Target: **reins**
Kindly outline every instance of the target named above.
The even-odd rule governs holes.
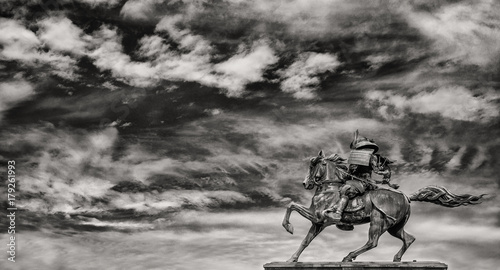
[[[383,181],[377,180],[370,178],[361,178],[349,173],[348,171],[342,169],[335,165],[335,169],[340,171],[342,174],[350,177],[353,179],[367,183],[373,185],[382,184],[386,184],[391,187],[394,188],[388,181]],[[343,183],[340,181],[331,181],[333,180],[318,182],[314,179],[313,178],[313,182],[318,186],[329,183]],[[386,164],[386,159],[382,165],[382,166]],[[347,163],[343,163],[347,165],[349,164]]]

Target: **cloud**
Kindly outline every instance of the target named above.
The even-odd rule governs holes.
[[[249,206],[253,203],[252,199],[239,192],[226,190],[211,191],[189,190],[176,190],[172,191],[166,191],[158,194],[144,193],[131,193],[109,194],[111,198],[109,205],[112,209],[133,209],[138,212],[145,212],[151,214],[158,213],[167,210],[171,211],[185,209],[189,208],[194,209],[206,210],[211,209],[218,209],[229,206],[240,205],[244,205]]]
[[[34,54],[34,48],[38,46],[41,43],[33,32],[25,28],[20,22],[13,20],[2,18],[0,20],[0,29],[2,29],[2,35],[0,35],[0,42],[3,47],[1,53],[2,58],[7,59],[30,61]]]
[[[264,41],[255,42],[250,50],[246,50],[244,44],[240,45],[240,52],[232,56],[228,59],[220,63],[212,64],[211,60],[214,50],[208,41],[201,36],[193,34],[189,29],[180,29],[176,24],[182,20],[182,16],[177,15],[172,17],[166,16],[156,25],[156,31],[163,32],[167,32],[183,48],[191,50],[189,53],[179,55],[179,59],[171,59],[160,60],[161,69],[164,70],[163,74],[169,74],[191,78],[200,83],[221,88],[226,89],[229,96],[239,96],[243,93],[244,87],[247,83],[262,81],[263,72],[271,65],[276,63],[278,59],[273,50],[269,47],[268,42]],[[183,70],[188,67],[191,70]],[[183,75],[187,73],[192,75]]]
[[[187,20],[198,21],[197,15],[210,14],[219,11],[233,14],[222,19],[216,18],[214,22],[218,28],[231,29],[235,25],[223,25],[225,19],[234,24],[250,25],[253,31],[272,35],[277,33],[304,40],[322,40],[347,36],[380,33],[388,31],[382,27],[377,26],[388,24],[396,17],[393,13],[397,10],[391,6],[398,6],[398,3],[375,2],[369,3],[321,0],[317,1],[298,0],[286,1],[269,1],[261,0],[248,2],[244,1],[233,0],[217,6],[217,10],[208,9],[196,4],[196,0],[186,9],[190,15]]]
[[[76,55],[80,55],[84,54],[88,45],[87,41],[90,37],[84,34],[84,32],[78,27],[73,24],[72,21],[64,17],[55,18],[57,17],[48,17],[38,22],[41,27],[38,33],[39,38],[52,49],[56,51],[69,52],[73,53]]]
[[[500,11],[500,7],[496,1],[480,1],[473,4],[460,3],[452,5],[444,6],[437,10],[432,12],[407,12],[406,18],[411,25],[418,29],[426,36],[434,42],[435,48],[439,54],[438,59],[444,60],[449,60],[482,66],[486,66],[496,63],[500,56],[500,22],[496,16]]]
[[[262,149],[269,154],[275,151],[286,151],[286,148],[291,147],[315,146],[332,147],[337,148],[335,136],[351,135],[357,128],[362,127],[365,133],[373,133],[382,128],[381,123],[374,119],[362,118],[355,118],[357,119],[327,120],[318,122],[308,125],[304,123],[288,123],[285,125],[279,125],[273,124],[264,119],[257,121],[253,120],[252,123],[242,123],[234,127],[239,131],[245,133],[257,133],[262,144]],[[306,155],[315,154],[315,153],[305,153]],[[335,149],[338,151],[342,149]]]
[[[96,49],[89,53],[89,57],[94,58],[94,65],[103,70],[111,70],[114,76],[132,85],[145,87],[153,85],[157,80],[155,69],[147,62],[140,62],[132,61],[130,57],[123,52],[123,47],[121,43],[121,37],[117,34],[116,30],[106,26],[102,26],[101,28],[93,33],[93,39],[92,41],[96,48]]]
[[[196,23],[204,18],[199,18],[209,14],[219,13],[228,14],[225,19],[232,20],[236,24],[256,20],[257,24],[249,24],[253,27],[261,23],[272,25],[276,23],[284,25],[288,34],[301,35],[309,37],[328,33],[335,34],[341,27],[342,21],[336,20],[340,16],[344,19],[343,13],[354,13],[367,5],[352,3],[347,3],[340,1],[316,1],[312,2],[303,0],[285,1],[263,1],[263,0],[248,2],[236,0],[213,3],[201,1],[183,1],[149,0],[143,1],[129,0],[124,5],[120,13],[125,19],[135,21],[158,22],[162,17],[177,14],[181,14],[185,17],[183,21]],[[219,25],[221,18],[212,18],[216,28],[231,28],[235,25]],[[366,8],[362,11],[376,10],[373,8]],[[375,3],[372,7],[378,7]]]
[[[23,148],[30,149],[31,154],[26,163],[32,166],[23,168],[24,180],[22,193],[31,194],[30,199],[26,199],[23,203],[23,207],[32,211],[40,211],[46,213],[63,212],[68,213],[75,212],[79,207],[82,212],[94,208],[93,200],[102,198],[114,184],[115,179],[127,179],[124,168],[118,163],[113,162],[110,154],[118,134],[116,129],[110,128],[97,132],[69,132],[63,129],[55,129],[50,123],[42,126],[28,128],[18,127],[11,129],[7,132],[3,133],[1,139],[6,145],[2,146],[2,152],[7,153],[14,159]],[[9,137],[22,132],[23,137]]]
[[[77,1],[90,5],[90,6],[95,8],[96,7],[103,6],[108,8],[117,6],[120,2],[120,0],[77,0]]]
[[[249,83],[263,81],[264,79],[262,76],[264,71],[271,65],[276,63],[278,59],[275,55],[273,50],[266,44],[255,45],[249,50],[235,55],[223,62],[215,65],[215,71],[221,73],[221,77],[217,79],[218,83],[215,83],[220,87],[222,87],[228,90],[228,96],[240,96],[243,91],[245,85]]]
[[[178,6],[183,6],[185,5],[184,1],[157,0],[128,0],[123,6],[120,12],[120,15],[127,20],[143,22],[151,22],[155,23],[159,21],[167,14],[172,15],[173,11],[175,12]]]
[[[180,45],[181,51],[171,49],[165,40],[158,35],[146,36],[139,40],[140,47],[137,53],[149,60],[141,62],[131,60],[130,56],[124,53],[120,37],[115,29],[104,26],[93,34],[93,39],[96,49],[89,54],[94,60],[94,64],[102,70],[111,70],[114,76],[130,84],[143,87],[152,86],[158,83],[160,79],[175,81],[190,81],[197,82],[203,85],[221,88],[226,91],[228,96],[242,96],[246,84],[264,80],[263,73],[269,66],[277,62],[278,58],[274,55],[274,51],[264,41],[256,44],[248,50],[243,50],[225,61],[216,64],[212,62],[214,50],[208,41],[201,36],[192,34],[189,30],[181,30],[175,24],[177,21],[176,17],[161,20],[156,29],[160,32],[166,31]]]
[[[281,89],[285,92],[292,93],[295,98],[300,99],[311,99],[316,96],[314,92],[319,86],[320,82],[320,74],[327,72],[332,72],[341,64],[335,55],[329,54],[311,53],[303,53],[299,55],[297,60],[286,69],[281,71],[282,78],[285,78],[281,83]]]
[[[28,66],[37,68],[45,66],[51,67],[49,72],[57,75],[63,78],[71,80],[75,80],[77,77],[74,73],[76,70],[76,60],[68,56],[55,53],[51,51],[45,52],[41,49],[42,43],[34,33],[23,26],[19,21],[1,18],[0,21],[0,30],[1,28],[0,43],[2,49],[0,53],[0,57],[4,60],[11,60],[18,61]]]
[[[496,101],[500,97],[492,92],[487,92],[481,95],[476,95],[465,87],[461,86],[449,86],[447,87],[442,87],[431,92],[420,92],[416,94],[408,96],[398,94],[391,91],[379,91],[375,90],[367,92],[366,97],[369,107],[373,108],[383,117],[387,119],[398,118],[404,117],[406,109],[415,113],[428,114],[437,113],[444,117],[456,120],[469,121],[478,121],[487,122],[499,116],[498,106],[496,105]]]
[[[122,16],[127,16],[157,21],[161,13],[165,14],[156,26],[156,31],[165,32],[183,48],[188,44],[209,44],[201,47],[211,51],[208,61],[212,61],[217,58],[227,59],[236,56],[216,50],[212,44],[223,45],[228,48],[240,46],[247,50],[265,37],[277,52],[267,52],[268,63],[274,64],[273,56],[292,53],[300,56],[296,64],[284,72],[292,73],[283,78],[282,87],[286,92],[293,94],[296,98],[309,99],[316,97],[314,91],[320,83],[320,74],[337,69],[340,63],[337,57],[347,60],[350,64],[356,64],[355,69],[364,66],[366,62],[358,63],[362,58],[371,63],[370,69],[376,69],[392,61],[400,63],[421,58],[423,54],[418,31],[411,29],[405,29],[405,34],[400,34],[407,23],[399,17],[400,13],[399,9],[406,8],[395,2],[363,4],[337,1],[255,1],[250,2],[232,1],[208,4],[196,1],[153,1],[128,1],[122,10]],[[205,60],[188,53],[182,63],[182,71],[191,73],[193,78],[207,85],[224,88],[230,96],[239,96],[245,82],[241,76],[213,76],[214,71],[196,67],[204,67]],[[308,39],[321,40],[333,40],[340,48],[332,48],[327,45],[303,42]],[[316,60],[316,70],[301,71],[298,66]],[[394,42],[390,39],[378,38],[387,34],[397,38],[399,42]],[[302,52],[309,49],[333,52],[319,53]],[[343,40],[358,36],[364,37],[353,41]],[[370,57],[371,53],[376,53],[379,57]],[[293,45],[287,44],[288,40],[294,40]],[[331,66],[320,61],[331,61]],[[261,75],[256,68],[254,72],[259,76]]]
[[[163,55],[168,53],[170,49],[170,45],[166,44],[165,40],[161,37],[157,35],[150,36],[145,36],[138,41],[140,46],[137,52],[137,54],[148,59],[153,60]]]
[[[142,145],[130,144],[120,145],[118,129],[110,127],[99,131],[70,130],[63,128],[57,128],[47,123],[42,125],[5,129],[0,138],[3,143],[0,147],[1,152],[13,159],[20,158],[24,150],[31,153],[25,162],[31,165],[23,169],[24,181],[22,192],[28,197],[21,203],[25,210],[43,213],[67,213],[100,212],[121,209],[130,209],[151,214],[163,211],[178,211],[185,208],[210,208],[215,209],[248,206],[265,206],[281,204],[283,198],[278,191],[271,187],[275,168],[264,159],[247,153],[232,152],[232,144],[213,142],[219,146],[208,149],[216,151],[207,156],[203,161],[197,160],[187,161],[164,156],[148,150]],[[180,140],[174,139],[165,146],[178,144]],[[21,132],[23,136],[12,136]],[[120,153],[115,151],[121,147]],[[16,96],[15,101],[21,99]]]
[[[1,113],[11,108],[20,102],[21,102],[30,98],[35,94],[33,86],[29,82],[22,80],[15,80],[17,81],[4,82],[0,83],[0,112]],[[0,113],[0,119],[2,121],[2,116]]]

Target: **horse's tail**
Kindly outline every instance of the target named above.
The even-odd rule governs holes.
[[[410,196],[410,201],[418,201],[429,202],[451,208],[466,205],[470,205],[479,204],[482,202],[482,198],[487,194],[484,194],[478,196],[467,194],[462,194],[458,195],[450,192],[446,188],[438,186],[428,186],[418,190]]]

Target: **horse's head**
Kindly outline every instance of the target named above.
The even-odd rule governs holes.
[[[318,155],[319,156],[310,158],[309,169],[307,174],[303,182],[304,188],[308,189],[312,189],[324,175],[324,166],[325,162],[324,160],[325,156],[322,150],[318,153]]]
[[[311,189],[315,186],[319,186],[323,184],[326,180],[333,180],[336,176],[336,169],[337,163],[343,161],[344,159],[335,154],[326,158],[322,150],[318,154],[318,156],[310,158],[309,171],[303,182],[304,187],[307,189]]]

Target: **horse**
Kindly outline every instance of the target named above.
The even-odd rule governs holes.
[[[350,200],[339,223],[333,221],[324,213],[336,208],[335,203],[340,199],[340,189],[348,176],[347,168],[343,163],[344,159],[335,154],[326,158],[322,150],[317,156],[310,159],[309,171],[303,183],[305,189],[310,190],[316,188],[310,207],[293,202],[288,205],[282,225],[289,233],[293,234],[293,227],[289,220],[291,213],[295,211],[312,222],[312,226],[296,252],[291,257],[287,262],[297,262],[300,255],[313,239],[327,227],[334,224],[341,230],[352,230],[354,226],[369,223],[368,241],[361,247],[351,252],[343,258],[342,262],[351,262],[361,254],[376,247],[380,236],[387,231],[391,235],[403,241],[403,247],[394,255],[393,262],[400,262],[403,255],[415,240],[414,236],[405,231],[404,227],[410,216],[410,201],[420,201],[434,203],[446,207],[454,207],[477,204],[481,203],[483,195],[477,196],[466,194],[459,195],[449,192],[446,188],[437,186],[428,186],[420,189],[409,197],[400,191],[392,188],[377,187],[367,191],[362,195]]]

